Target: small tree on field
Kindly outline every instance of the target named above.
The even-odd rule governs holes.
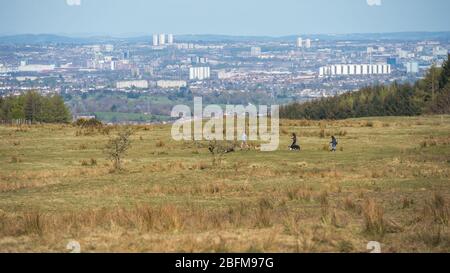
[[[108,156],[112,161],[114,170],[122,170],[122,160],[125,155],[127,151],[131,146],[131,141],[132,129],[126,128],[119,131],[117,135],[110,138],[106,146],[105,150]]]
[[[229,144],[231,143],[225,142],[219,142],[215,140],[214,141],[210,141],[209,144],[208,149],[213,156],[213,166],[217,166],[220,165],[225,154],[231,153],[235,151],[235,143]]]

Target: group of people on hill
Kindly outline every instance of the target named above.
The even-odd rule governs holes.
[[[297,144],[297,137],[296,133],[292,133],[292,138],[291,136],[292,142],[292,143],[289,147],[290,150],[293,151],[300,151],[301,149],[300,145]],[[331,140],[329,144],[330,146],[330,151],[332,152],[336,152],[337,150],[338,141],[337,140],[335,136],[331,136]],[[248,138],[245,132],[244,132],[241,137],[241,149],[248,149],[248,145],[247,142]]]
[[[292,143],[289,147],[290,150],[293,151],[300,151],[301,149],[301,148],[297,143],[297,137],[295,133],[293,133],[291,139],[292,139]],[[336,152],[337,150],[338,141],[337,140],[335,136],[331,136],[331,142],[329,143],[330,147],[330,151],[332,152]]]

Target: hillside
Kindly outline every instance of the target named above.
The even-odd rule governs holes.
[[[343,94],[339,96],[312,101],[304,103],[295,103],[281,107],[280,112],[280,117],[291,119],[340,119],[377,116],[415,116],[423,114],[441,114],[450,113],[450,54],[448,60],[444,63],[442,68],[432,67],[424,79],[417,81],[414,85],[394,83],[388,86],[377,86],[364,88],[356,92]]]
[[[264,153],[253,150],[236,152],[214,159],[204,142],[174,142],[170,136],[170,126],[135,126],[130,149],[125,158],[123,171],[111,172],[111,163],[104,152],[109,135],[114,136],[121,126],[91,130],[65,125],[0,126],[0,252],[66,252],[68,240],[79,240],[82,252],[235,252],[367,252],[366,243],[374,240],[382,242],[382,252],[450,252],[449,208],[450,198],[450,116],[422,116],[418,117],[393,117],[328,121],[282,120],[281,128],[281,144],[278,152]],[[303,152],[291,152],[287,149],[292,131],[297,133]],[[336,154],[328,151],[329,136],[338,135],[339,146]]]

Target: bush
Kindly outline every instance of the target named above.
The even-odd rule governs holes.
[[[79,119],[72,124],[75,126],[84,128],[89,127],[102,127],[103,125],[104,124],[100,121],[96,119]]]
[[[105,148],[106,153],[113,163],[114,170],[122,170],[122,159],[131,145],[131,136],[133,133],[130,128],[124,128],[115,136],[110,138]]]

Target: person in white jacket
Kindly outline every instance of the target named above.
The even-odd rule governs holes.
[[[247,136],[245,132],[244,131],[241,137],[241,149],[246,149],[248,148],[247,141]]]

